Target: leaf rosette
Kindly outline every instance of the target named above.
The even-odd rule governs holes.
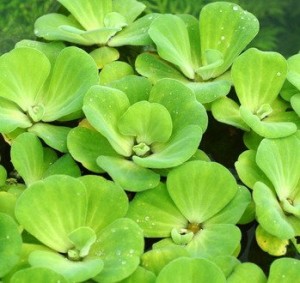
[[[191,257],[199,257],[212,258],[219,255],[231,255],[235,252],[239,245],[241,234],[236,224],[242,215],[246,207],[250,201],[250,194],[244,187],[239,188],[234,178],[228,170],[219,164],[213,162],[199,161],[190,161],[174,169],[168,174],[166,186],[162,183],[155,189],[137,193],[130,204],[127,216],[137,222],[144,231],[145,237],[150,238],[165,238],[153,245],[153,250],[177,246],[185,248]],[[143,259],[146,261],[147,257]]]
[[[177,166],[188,160],[197,150],[203,133],[207,126],[207,115],[203,106],[197,101],[193,92],[181,83],[175,80],[169,79],[162,80],[152,87],[147,79],[135,76],[129,76],[120,80],[109,87],[105,86],[94,86],[89,90],[84,99],[83,110],[89,123],[93,127],[78,127],[72,130],[68,136],[68,147],[72,156],[90,170],[98,172],[105,171],[120,185],[125,189],[131,191],[139,191],[157,187],[161,176],[153,170],[171,168]]]
[[[33,48],[21,46],[1,56],[0,63],[0,132],[8,136],[14,136],[14,132],[26,131],[27,130],[34,133],[42,139],[47,144],[55,149],[63,152],[67,152],[66,143],[66,136],[70,129],[67,126],[50,124],[53,122],[69,121],[82,116],[81,108],[82,106],[83,96],[90,87],[98,83],[98,74],[96,65],[92,58],[84,51],[76,47],[69,47],[61,49],[57,52],[57,48],[48,46],[45,53],[38,48]],[[50,56],[50,50],[57,54]]]
[[[224,2],[217,2],[206,5],[201,11],[198,20],[194,17],[190,15],[171,15],[169,14],[161,15],[151,23],[149,30],[149,34],[156,46],[157,52],[159,56],[149,53],[144,53],[138,56],[136,62],[136,68],[138,72],[144,76],[149,77],[153,83],[165,77],[176,79],[183,82],[195,92],[198,100],[202,103],[208,103],[226,95],[230,90],[231,84],[230,77],[225,74],[230,67],[234,60],[257,34],[259,29],[259,23],[255,16],[244,10],[236,4]]]
[[[142,232],[138,225],[131,220],[124,217],[128,207],[128,200],[123,190],[112,182],[98,176],[85,176],[77,179],[69,176],[59,175],[54,175],[30,185],[18,199],[15,210],[16,218],[26,231],[52,250],[33,250],[27,260],[32,267],[45,268],[50,269],[63,276],[68,280],[74,282],[81,282],[92,278],[98,282],[117,282],[129,276],[137,268],[144,245]]]
[[[231,72],[232,78],[239,104],[230,98],[224,97],[214,102],[211,109],[214,117],[219,121],[239,128],[246,131],[250,131],[262,137],[271,138],[279,138],[291,135],[297,131],[297,125],[299,125],[299,118],[295,112],[289,110],[289,104],[285,102],[279,97],[279,93],[286,79],[287,71],[287,63],[285,58],[279,53],[267,51],[261,51],[255,48],[250,48],[237,58],[233,64]]]

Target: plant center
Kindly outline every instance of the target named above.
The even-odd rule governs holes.
[[[200,223],[189,223],[187,226],[187,230],[193,232],[195,234],[197,234],[202,228]]]
[[[36,122],[40,121],[43,117],[45,112],[45,108],[44,108],[43,104],[36,104],[38,105],[34,105],[30,107],[29,107],[28,111],[27,111],[30,118],[35,122]]]
[[[150,153],[150,148],[146,143],[142,142],[136,145],[134,145],[132,149],[135,154],[136,155],[141,157],[145,156]]]
[[[81,259],[80,255],[80,251],[75,248],[73,249],[68,250],[67,256],[69,260],[74,261],[80,261]]]

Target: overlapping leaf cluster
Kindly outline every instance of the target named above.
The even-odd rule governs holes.
[[[295,281],[299,274],[299,261],[291,258],[278,259],[272,264],[268,280],[260,267],[252,263],[241,263],[238,259],[241,249],[242,234],[238,225],[255,221],[259,224],[256,231],[257,242],[263,250],[273,255],[284,255],[289,242],[299,251],[300,217],[300,145],[299,124],[300,58],[297,54],[287,60],[278,53],[246,47],[258,32],[259,24],[255,16],[232,3],[218,2],[207,5],[202,9],[198,19],[190,15],[153,14],[142,16],[144,5],[134,0],[121,1],[115,0],[59,0],[68,13],[46,15],[37,20],[35,27],[36,34],[51,42],[23,41],[0,58],[0,132],[11,147],[11,161],[20,178],[8,178],[5,167],[0,167],[0,275],[2,282],[239,282],[278,282],[279,278]],[[232,173],[233,168],[227,168],[211,159],[201,149],[201,141],[209,125],[208,113],[217,120],[245,131],[244,142],[248,150],[242,153],[236,163],[237,179]],[[119,46],[135,46],[138,55],[125,61],[117,61],[124,50]]]

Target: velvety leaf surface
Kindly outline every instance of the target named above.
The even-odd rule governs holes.
[[[163,268],[157,278],[156,282],[159,283],[180,282],[201,283],[209,282],[220,283],[225,283],[226,279],[224,275],[220,269],[213,263],[205,259],[201,258],[191,258],[183,257],[175,260],[171,262]]]
[[[46,56],[41,52],[32,48],[28,48],[27,47],[14,49],[0,57],[0,73],[2,74],[0,80],[0,96],[16,103],[24,112],[34,105],[38,94],[42,88],[50,72],[50,63]]]
[[[135,0],[128,0],[124,1],[122,0],[114,0],[112,3],[113,10],[117,12],[126,17],[127,21],[127,23],[132,23],[143,11],[146,7],[145,4],[142,3]]]
[[[67,47],[61,51],[57,58],[51,74],[51,79],[48,92],[40,98],[45,107],[45,113],[42,121],[53,121],[68,115],[81,109],[83,101],[83,97],[88,89],[93,85],[98,84],[98,69],[93,59],[84,51],[76,47]]]
[[[136,221],[143,230],[145,237],[169,237],[172,229],[177,228],[179,229],[187,226],[187,221],[177,208],[171,199],[168,193],[165,185],[161,184],[154,189],[147,191],[138,193],[130,203],[128,212],[126,216]]]
[[[97,164],[107,172],[112,178],[115,182],[128,191],[132,191],[136,192],[145,190],[153,188],[157,186],[160,180],[160,175],[156,173],[149,169],[141,167],[137,165],[131,161],[124,159],[116,157],[108,156],[101,156],[97,158]]]
[[[43,282],[52,283],[58,283],[56,282],[64,283],[68,283],[69,281],[61,275],[57,273],[50,269],[42,267],[31,267],[29,268],[25,268],[18,271],[13,275],[10,282],[13,283],[29,283],[33,282],[38,283],[45,283]]]
[[[144,249],[144,244],[143,233],[136,223],[129,219],[125,218],[119,218],[99,232],[96,243],[93,245],[89,255],[87,258],[94,258],[95,256],[102,259],[104,263],[104,267],[101,273],[92,279],[102,283],[110,282],[117,282],[127,277],[133,273],[139,264],[141,255]]]
[[[299,91],[300,89],[300,57],[299,53],[288,58],[287,63],[288,61],[288,72],[287,77],[288,81],[292,83]]]
[[[207,51],[214,50],[218,51],[222,56],[223,62],[221,65],[211,69],[211,71],[206,74],[207,76],[205,79],[216,77],[225,72],[229,68],[233,61],[235,59],[257,34],[259,29],[259,23],[255,16],[244,10],[239,6],[233,3],[219,2],[215,3],[211,3],[207,5],[201,10],[199,18],[200,24],[201,55],[202,61],[202,65],[208,67],[211,63],[213,68],[214,61],[210,62],[207,56]]]
[[[296,282],[298,279],[300,275],[299,269],[300,267],[300,261],[296,259],[290,258],[281,258],[276,260],[271,264],[269,277],[268,279],[268,283],[283,283]]]
[[[117,154],[111,146],[105,137],[103,137],[100,133],[93,129],[90,129],[86,127],[79,127],[72,128],[69,133],[67,139],[67,143],[68,149],[74,159],[80,162],[84,167],[93,172],[104,172],[99,166],[96,161],[98,157],[102,154],[112,156],[117,156]]]
[[[32,133],[23,133],[16,138],[13,142],[11,148],[11,157],[14,167],[18,172],[25,182],[26,185],[29,185],[34,182],[42,179],[44,171],[43,165],[44,163],[43,148],[41,143],[37,137]]]
[[[176,65],[185,75],[187,77],[194,80],[194,73],[192,61],[191,56],[191,50],[188,33],[187,29],[183,20],[175,15],[168,15],[162,15],[157,18],[151,25],[149,29],[149,35],[156,45],[158,53],[162,58]],[[176,33],[173,31],[176,30]]]
[[[29,258],[29,262],[33,267],[48,268],[59,274],[60,274],[68,280],[72,282],[81,282],[91,278],[97,275],[103,268],[103,261],[98,258],[90,259],[86,259],[82,261],[72,261],[57,253],[45,251],[35,251],[30,254]]]
[[[17,202],[15,211],[16,217],[20,223],[27,231],[49,247],[62,253],[65,253],[73,246],[67,236],[75,229],[85,225],[87,209],[86,189],[80,181],[72,177],[60,175],[51,176],[41,181],[36,182],[26,189]]]
[[[167,181],[167,189],[173,201],[184,216],[188,219],[190,223],[202,223],[218,213],[232,200],[238,189],[235,179],[227,169],[218,163],[201,161],[191,161],[171,171],[168,176]]]
[[[118,119],[122,116],[129,106],[129,101],[125,94],[119,90],[111,88],[99,86],[93,86],[87,93],[84,99],[84,103],[83,110],[90,124],[97,130],[105,137],[106,137],[112,146],[116,151],[118,153],[125,156],[131,156],[131,149],[133,144],[133,140],[129,137],[125,137],[119,133],[117,127]]]
[[[22,239],[19,230],[17,223],[10,216],[0,212],[0,276],[2,277],[8,273],[18,262],[20,258],[21,254]]]
[[[78,179],[85,185],[87,193],[87,207],[86,226],[92,227],[94,231],[98,234],[103,228],[115,220],[125,215],[127,211],[128,207],[128,199],[124,190],[111,181],[109,181],[99,176],[90,175],[86,175]]]
[[[122,283],[134,283],[138,282],[149,283],[155,283],[156,281],[156,276],[151,272],[146,269],[139,266],[138,267],[134,272],[133,274],[121,281],[119,282]]]
[[[271,181],[273,185],[280,200],[290,197],[292,199],[294,199],[296,193],[298,193],[296,187],[299,181],[300,177],[300,140],[295,135],[280,139],[264,139],[260,144],[257,151],[256,161],[261,170],[266,174]]]
[[[134,73],[134,71],[132,67],[128,63],[120,61],[113,61],[115,62],[110,62],[104,65],[102,70],[100,71],[99,75],[99,79],[100,85],[108,85],[113,82],[127,76],[135,74]],[[111,49],[113,48],[105,47],[101,47],[103,48],[107,48]]]
[[[285,80],[287,71],[287,64],[285,59],[281,54],[274,52],[269,52],[261,51],[255,48],[250,48],[236,59],[232,67],[232,75],[233,83],[235,87],[237,95],[241,104],[255,114],[263,104],[271,104],[277,96]]]

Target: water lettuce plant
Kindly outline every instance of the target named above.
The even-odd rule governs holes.
[[[89,169],[103,170],[109,174],[113,180],[129,191],[140,191],[156,187],[160,179],[160,174],[151,169],[165,169],[177,166],[191,158],[196,152],[203,133],[207,126],[207,115],[203,106],[197,101],[193,92],[183,84],[175,80],[169,79],[162,80],[152,87],[147,79],[126,77],[118,84],[119,88],[127,89],[126,93],[117,88],[100,86],[94,86],[85,94],[83,110],[89,123],[93,128],[81,127],[73,128],[68,137],[68,147],[73,157]],[[91,140],[100,145],[91,150],[85,145]],[[133,89],[129,88],[132,83],[137,84]]]
[[[34,25],[38,40],[22,40],[10,51],[0,57],[0,279],[2,283],[84,282],[120,283],[207,282],[256,283],[296,282],[299,276],[300,230],[299,190],[300,178],[300,127],[299,106],[300,74],[299,53],[285,59],[280,53],[248,47],[259,30],[258,18],[234,3],[216,2],[204,6],[199,15],[158,13],[146,14],[144,4],[135,0],[59,0],[61,7],[58,12],[40,17]]]

